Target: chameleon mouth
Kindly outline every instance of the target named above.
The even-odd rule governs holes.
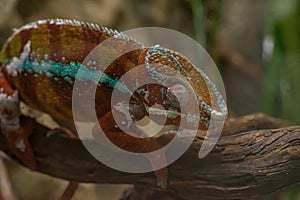
[[[144,138],[157,138],[163,135],[163,134],[175,132],[178,130],[178,126],[174,125],[161,125],[152,120],[149,116],[144,116],[143,118],[138,121],[136,121],[136,125],[143,134],[141,137]]]
[[[177,119],[183,119],[183,114],[177,111],[178,110],[173,110],[169,109],[169,110],[164,109],[159,106],[159,107],[156,105],[146,109],[148,111],[149,115],[145,115],[141,120],[135,121],[136,125],[143,134],[143,137],[152,137],[157,138],[165,134],[178,134],[179,137],[187,137],[192,136],[194,137],[193,131],[198,130],[198,126],[197,128],[189,126],[182,126],[185,122],[181,122]],[[175,119],[171,123],[167,123],[167,119]],[[159,120],[155,120],[158,116]],[[177,120],[177,123],[173,123],[176,122]]]

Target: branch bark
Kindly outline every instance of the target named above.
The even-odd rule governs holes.
[[[253,114],[240,118],[227,120],[223,133],[213,151],[203,159],[199,159],[198,155],[203,139],[197,138],[181,158],[169,166],[169,185],[167,190],[162,190],[156,187],[155,176],[151,173],[133,174],[117,171],[102,164],[89,154],[80,141],[57,134],[47,138],[46,134],[48,129],[39,125],[35,129],[30,139],[39,166],[37,171],[67,180],[74,181],[96,183],[129,184],[135,185],[135,190],[129,195],[127,199],[189,199],[238,199],[262,196],[292,187],[295,187],[300,180],[300,126],[293,126],[277,129],[269,129],[287,126],[287,122],[265,116],[261,114]],[[0,134],[0,149],[13,157],[7,147],[3,135]]]

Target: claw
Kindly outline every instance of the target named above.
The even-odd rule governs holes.
[[[168,176],[168,172],[167,167],[165,167],[161,169],[155,171],[156,178],[157,180],[157,186],[163,189],[166,189],[167,187]]]
[[[165,154],[161,154],[163,155],[158,155],[154,157],[153,156],[149,157],[148,158],[151,164],[153,169],[157,169],[157,168],[161,166],[166,166],[162,168],[161,169],[155,170],[155,173],[157,181],[157,186],[163,189],[166,189],[168,184],[167,185],[168,179],[168,171],[167,167],[166,158]]]

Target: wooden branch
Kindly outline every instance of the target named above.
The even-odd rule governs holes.
[[[240,199],[265,195],[295,186],[300,180],[300,126],[289,127],[278,129],[254,130],[250,129],[260,129],[264,126],[268,128],[276,128],[286,126],[287,122],[264,116],[260,114],[254,114],[245,117],[227,120],[223,134],[211,153],[203,159],[198,159],[198,153],[203,140],[198,137],[185,154],[178,160],[169,166],[169,185],[167,191],[155,187],[156,183],[153,173],[135,174],[120,172],[103,165],[89,154],[80,141],[56,134],[47,139],[46,132],[49,130],[41,126],[37,126],[34,133],[31,137],[31,141],[39,166],[37,171],[68,180],[75,181],[97,183],[128,184],[135,184],[135,189],[127,199],[183,199]],[[6,142],[0,133],[0,149],[12,154],[6,147]]]

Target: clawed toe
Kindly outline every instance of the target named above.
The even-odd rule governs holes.
[[[155,171],[156,178],[157,180],[157,186],[163,189],[166,189],[167,187],[168,176],[168,172],[167,167],[165,167],[161,169]]]

